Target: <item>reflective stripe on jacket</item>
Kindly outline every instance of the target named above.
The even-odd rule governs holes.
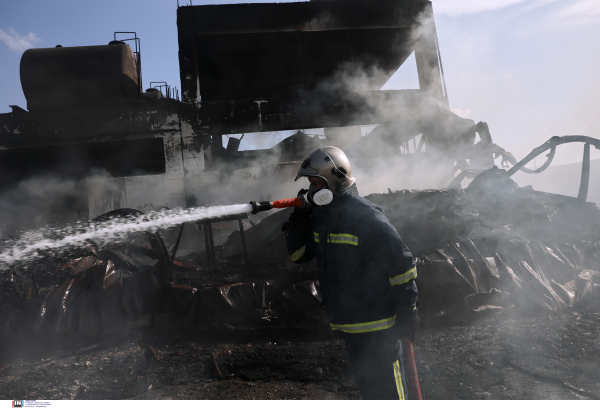
[[[365,322],[350,324],[336,324],[330,323],[332,330],[337,330],[349,333],[363,333],[376,331],[386,329],[392,327],[394,324],[395,316],[389,318],[376,321],[369,322]]]
[[[378,206],[350,191],[334,194],[334,200],[328,206],[314,207],[311,216],[291,218],[286,236],[288,252],[292,261],[299,263],[307,262],[316,256],[320,282],[323,294],[323,303],[328,313],[332,329],[352,333],[362,333],[386,329],[393,326],[395,315],[409,314],[414,310],[417,298],[417,289],[414,280],[417,276],[417,271],[411,254],[392,225]]]

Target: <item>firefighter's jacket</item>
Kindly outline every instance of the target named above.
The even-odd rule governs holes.
[[[310,215],[298,209],[290,216],[286,236],[288,254],[294,263],[304,263],[316,256],[320,282],[323,294],[323,303],[329,316],[332,329],[352,333],[363,333],[386,329],[394,326],[394,316],[408,315],[416,311],[417,291],[415,280],[417,272],[411,253],[403,243],[396,229],[392,226],[380,207],[347,190],[337,194],[329,205],[313,207]]]

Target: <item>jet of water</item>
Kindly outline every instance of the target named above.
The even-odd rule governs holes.
[[[6,242],[2,245],[5,249],[0,252],[0,264],[12,264],[18,261],[28,261],[42,256],[41,252],[49,250],[61,250],[85,245],[86,240],[91,240],[99,244],[122,239],[130,233],[144,231],[154,231],[159,228],[165,228],[181,224],[186,222],[197,221],[250,212],[252,208],[252,204],[238,204],[235,205],[166,210],[124,218],[112,218],[101,223],[86,225],[76,224],[61,228],[45,228],[25,233],[18,239]]]

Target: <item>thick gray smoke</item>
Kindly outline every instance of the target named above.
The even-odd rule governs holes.
[[[21,230],[38,228],[47,224],[51,220],[57,223],[65,223],[74,221],[80,218],[87,218],[87,190],[85,181],[64,178],[54,175],[40,175],[22,181],[0,192],[0,238],[5,238],[9,235],[18,234]]]
[[[551,166],[540,174],[529,174],[522,172],[517,172],[512,178],[521,186],[526,186],[531,185],[535,190],[574,197],[578,196],[580,185],[582,167],[581,163]],[[590,160],[590,179],[587,200],[596,204],[600,203],[600,160]],[[544,158],[542,154],[538,159]],[[530,163],[528,167],[534,168]]]

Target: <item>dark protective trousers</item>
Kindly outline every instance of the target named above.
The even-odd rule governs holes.
[[[372,332],[355,334],[340,332],[345,342],[354,376],[364,400],[400,400],[408,399],[404,370],[402,362],[402,342],[397,338],[395,328]]]

